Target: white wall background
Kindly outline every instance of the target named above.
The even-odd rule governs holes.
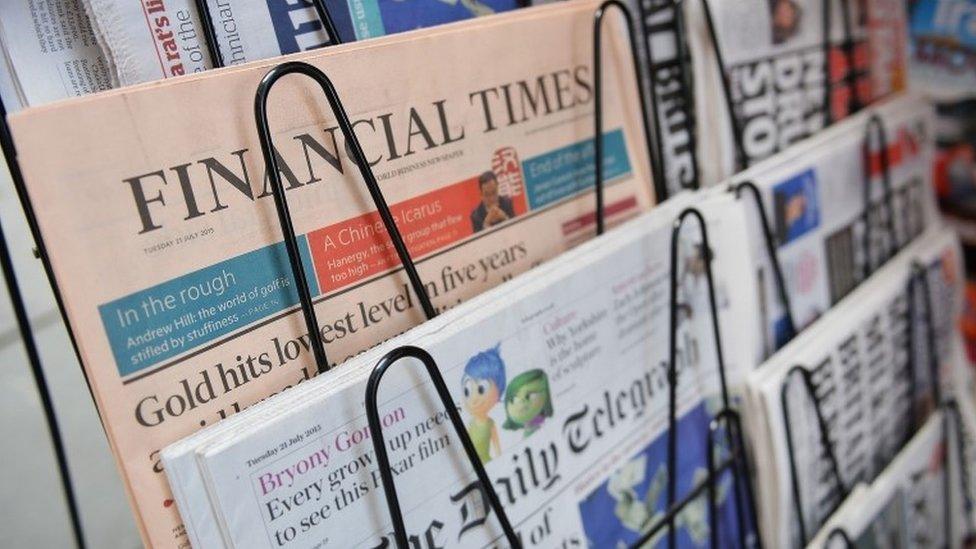
[[[59,314],[40,261],[33,256],[30,234],[6,166],[0,155],[0,221],[15,265],[67,450],[70,469],[88,546],[92,548],[136,548],[141,544],[125,494],[84,377]],[[0,437],[2,443],[0,478],[0,547],[71,547],[73,543],[68,512],[62,493],[55,459],[38,394],[24,350],[6,288],[0,283]]]

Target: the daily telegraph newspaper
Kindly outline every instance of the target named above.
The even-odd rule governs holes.
[[[116,77],[120,85],[128,85],[197,73],[210,68],[212,64],[195,2],[191,0],[78,0],[85,4],[96,32],[102,39],[101,43],[105,56],[111,60]]]
[[[976,7],[972,2],[964,0],[920,0],[910,3],[910,35],[911,43],[910,56],[912,84],[942,101],[959,100],[973,97],[976,86],[976,29],[973,24],[976,19]]]
[[[810,549],[848,549],[847,545],[836,531],[841,529],[856,547],[883,547],[893,549],[958,547],[960,542],[961,508],[958,488],[952,485],[949,498],[950,509],[946,509],[946,478],[957,480],[958,463],[955,452],[948,451],[943,413],[936,413],[931,417],[890,465],[869,485],[861,485],[856,489],[807,546]],[[953,526],[953,543],[946,543],[946,520]]]
[[[823,131],[822,133],[736,176],[733,181],[753,181],[762,194],[797,331],[809,325],[863,281],[866,261],[871,272],[893,251],[905,246],[938,218],[931,184],[931,166],[934,144],[934,115],[931,105],[919,96],[907,95],[882,102]],[[763,292],[752,302],[757,308],[749,317],[761,323],[763,339],[755,344],[753,363],[758,364],[792,337],[780,298],[753,198],[746,194],[754,238],[748,244],[757,260],[755,275]],[[862,147],[869,117],[877,115],[887,134],[895,236],[888,229],[889,214],[881,170],[881,153],[875,136],[871,145],[870,178],[865,179],[865,160]],[[864,209],[869,209],[870,243],[866,254]],[[865,185],[869,186],[871,205],[864,204]]]
[[[809,371],[843,483],[848,487],[872,480],[886,467],[909,438],[915,428],[935,407],[927,359],[908,347],[910,339],[925,345],[921,306],[910,307],[909,281],[916,261],[922,265],[929,282],[935,321],[937,366],[944,379],[958,366],[953,348],[959,344],[956,331],[961,291],[961,260],[957,237],[951,231],[934,229],[905,250],[812,327],[749,376],[746,397],[746,414],[757,474],[757,497],[766,545],[778,547],[796,547],[802,545],[794,501],[786,423],[790,423],[790,440],[807,536],[812,536],[841,502],[841,493],[822,444],[814,406],[800,375],[793,370],[798,365]]]
[[[81,0],[26,0],[13,2],[4,2],[0,9],[0,97],[7,112],[11,113],[27,106],[34,106],[65,98],[78,96],[112,88],[111,68],[102,54]]]
[[[97,403],[148,544],[172,547],[186,541],[158,458],[161,447],[305,379],[316,372],[266,175],[253,119],[254,89],[273,62],[138,86],[18,113],[10,121],[26,183]],[[435,306],[443,311],[589,238],[594,228],[591,42],[593,3],[574,1],[418,33],[329,48],[294,58],[312,63],[332,76]],[[283,79],[271,94],[269,113],[291,210],[330,363],[334,365],[424,320],[334,119],[314,82],[296,76]],[[647,210],[654,204],[635,94],[625,92],[606,101],[605,163],[607,219],[612,224]],[[607,82],[619,90],[635,89],[623,33],[608,29]]]
[[[711,408],[700,382],[715,376],[717,354],[706,348],[711,332],[683,329],[679,338],[678,419],[679,470],[667,469],[669,245],[673,220],[688,202],[680,196],[643,216],[453,310],[356,359],[349,365],[269,400],[163,451],[164,463],[188,526],[197,530],[199,547],[386,547],[394,542],[374,453],[363,407],[366,379],[380,355],[407,343],[431,352],[461,413],[468,433],[525,547],[628,547],[663,519],[668,479],[675,477],[679,501],[707,475],[706,440]],[[415,361],[406,359],[390,368],[379,391],[379,410],[409,534],[425,546],[481,547],[504,541],[429,380]],[[675,535],[680,546],[702,546],[710,537],[706,500],[695,499],[677,515]],[[732,479],[721,476],[716,489],[722,539],[737,539]],[[742,237],[742,218],[734,227],[730,220],[714,236],[717,272],[730,273],[742,254],[720,253]],[[735,207],[731,197],[699,204],[708,221]],[[687,317],[708,317],[696,301],[681,303]],[[705,277],[700,269],[682,269],[683,286]]]
[[[825,126],[825,107],[828,78],[831,85],[830,110],[832,121],[847,116],[855,98],[862,105],[881,95],[902,89],[905,85],[906,46],[904,5],[898,1],[832,2],[827,59],[825,61],[825,30],[824,3],[820,0],[751,0],[732,2],[707,0],[724,66],[719,67],[706,22],[705,2],[685,2],[689,20],[689,42],[694,59],[699,156],[711,160],[701,166],[704,184],[716,183],[734,172],[738,155],[733,136],[736,129],[742,144],[741,168],[749,166],[813,134]],[[850,35],[854,43],[852,68],[843,46],[847,35],[841,9],[850,9]],[[732,114],[724,93],[720,70],[728,77]],[[846,84],[853,78],[856,91]]]

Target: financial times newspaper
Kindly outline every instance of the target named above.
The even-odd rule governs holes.
[[[253,118],[254,90],[273,62],[125,89],[19,113],[10,120],[27,186],[98,406],[148,544],[161,547],[181,545],[186,539],[158,458],[161,447],[310,377],[315,369],[262,158]],[[411,36],[382,38],[365,45],[349,44],[298,57],[331,74],[434,305],[443,311],[587,239],[594,231],[591,44],[579,36],[591,36],[594,4],[583,2],[548,6]],[[334,365],[424,320],[332,115],[313,82],[289,76],[274,89],[269,106],[271,126],[309,282],[330,364]],[[654,204],[635,94],[627,92],[606,99],[606,212],[611,225],[638,214]],[[617,90],[635,89],[623,33],[610,31],[607,78]],[[513,52],[506,63],[495,63],[500,50]],[[514,55],[530,49],[541,51],[533,56]]]

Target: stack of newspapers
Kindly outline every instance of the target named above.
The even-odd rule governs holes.
[[[594,14],[608,6],[584,0],[527,8],[515,0],[262,2],[166,0],[59,0],[2,6],[0,85],[20,172],[68,324],[147,547],[337,548],[403,546],[400,515],[409,547],[806,547],[955,547],[973,533],[976,453],[976,384],[957,332],[963,293],[963,253],[936,211],[932,176],[937,129],[934,109],[924,97],[904,92],[904,5],[887,0],[841,3],[783,0],[631,2],[641,34],[632,45],[624,17],[604,21],[602,52],[594,53]],[[641,93],[658,97],[647,132]]]
[[[431,354],[465,422],[465,429],[519,538],[527,545],[609,547],[661,542],[670,534],[683,546],[701,546],[717,535],[731,545],[738,538],[741,480],[725,474],[714,481],[715,511],[708,511],[708,496],[692,492],[709,477],[709,422],[721,407],[718,353],[710,323],[702,228],[682,225],[674,248],[669,249],[676,221],[691,207],[700,212],[709,235],[710,261],[726,356],[735,357],[736,343],[744,334],[761,341],[761,328],[741,313],[762,289],[762,251],[747,254],[739,243],[763,238],[751,225],[752,210],[729,192],[716,191],[700,197],[681,196],[352,360],[339,369],[164,449],[161,457],[192,544],[199,547],[381,546],[394,542],[373,444],[386,445],[408,532],[420,539],[472,547],[504,543],[503,533],[426,372],[415,356],[400,357],[384,378],[375,401],[383,432],[371,432],[366,422],[367,377],[384,355],[415,347]],[[760,531],[766,546],[797,547],[815,539],[838,539],[821,530],[842,524],[851,538],[889,540],[898,547],[943,546],[948,534],[960,539],[964,517],[960,490],[947,492],[946,474],[960,487],[953,433],[948,434],[936,398],[936,385],[955,386],[965,374],[955,323],[962,273],[957,238],[922,213],[870,247],[890,252],[832,308],[768,360],[724,364],[733,392],[741,397],[753,466]],[[869,115],[878,115],[891,127],[924,131],[932,110],[916,98],[902,98],[846,122],[791,154],[762,163],[748,173],[763,192],[769,179],[792,185],[797,164],[805,164],[806,200],[829,195],[830,175],[840,175],[838,155],[855,147],[835,139],[863,128]],[[675,379],[669,382],[669,313],[676,306]],[[848,496],[857,501],[870,492],[871,505],[831,514]],[[806,233],[821,224],[801,215],[790,222]],[[900,180],[926,179],[927,171],[896,169]],[[676,470],[669,470],[668,435],[677,438]],[[670,524],[664,519],[673,502],[689,498]],[[835,157],[830,169],[799,158]],[[808,241],[798,250],[826,247],[830,237],[820,232],[818,247]],[[807,257],[808,281],[816,282],[815,259]],[[823,203],[823,220],[843,202]],[[826,440],[822,440],[816,413],[825,418]],[[677,422],[669,424],[666,411],[674,404]],[[806,393],[802,372],[809,372],[812,393]],[[923,156],[931,145],[912,143]],[[827,448],[837,463],[836,472],[827,461]],[[834,232],[851,233],[840,221]]]
[[[278,62],[267,61],[229,70],[125,88],[26,110],[8,117],[29,194],[88,379],[147,541],[162,546],[186,541],[158,452],[165,446],[314,376],[318,368],[310,351],[310,336],[323,340],[331,367],[426,320],[348,148],[348,141],[315,82],[294,75],[281,79],[268,98],[269,125],[300,254],[320,326],[311,336],[302,315],[254,119],[255,92],[262,79]],[[592,43],[573,36],[590,36],[595,3],[571,2],[517,12],[295,55],[330,75],[435,309],[442,312],[551,258],[595,235]],[[628,46],[620,24],[607,23],[603,82],[622,92],[603,98],[603,169],[606,219],[610,227],[647,211],[655,204]],[[510,52],[508,63],[496,63],[499,52]]]

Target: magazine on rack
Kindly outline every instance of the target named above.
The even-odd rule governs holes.
[[[633,543],[657,524],[666,509],[665,487],[670,474],[666,466],[669,252],[673,222],[692,197],[677,197],[646,215],[464,304],[331,372],[163,450],[163,460],[187,526],[197,530],[199,547],[373,547],[389,542],[390,524],[373,453],[363,407],[365,381],[380,356],[404,344],[428,350],[436,360],[510,518],[526,546],[613,546]],[[483,546],[502,533],[472,485],[473,473],[425,375],[407,360],[389,370],[380,392],[380,408],[409,532],[437,544]],[[716,409],[717,367],[713,336],[707,328],[709,315],[700,254],[700,233],[691,226],[681,236],[679,351],[679,443],[683,455],[676,475],[679,501],[705,475],[707,423]],[[718,195],[696,203],[710,227],[721,323],[734,338],[731,283],[744,279],[746,264],[732,246],[744,236],[745,222],[731,195]],[[677,515],[677,535],[680,546],[707,542],[709,525],[704,499],[697,499]],[[730,476],[719,481],[722,536],[737,536]]]
[[[703,184],[713,184],[734,173],[739,159],[741,170],[817,132],[825,126],[827,78],[831,88],[829,100],[831,119],[835,121],[849,114],[850,108],[904,88],[906,79],[905,8],[898,0],[872,0],[864,2],[824,2],[820,0],[750,0],[733,2],[706,0],[683,3],[688,13],[689,42],[694,60],[699,157],[712,159],[702,166]],[[853,67],[849,63],[844,45],[847,34],[841,9],[849,9]],[[718,44],[712,44],[705,9],[709,8]],[[828,7],[831,15],[827,41],[825,45],[825,14]],[[730,98],[726,98],[720,70],[728,77]],[[741,140],[743,158],[737,159],[736,132]],[[724,66],[719,68],[715,48],[719,49]],[[854,81],[856,91],[849,88]]]
[[[158,458],[161,447],[311,376],[315,370],[263,163],[253,116],[255,88],[275,63],[256,63],[242,69],[206,72],[25,111],[9,119],[27,186],[102,418],[148,542],[155,546],[179,545],[185,538]],[[589,238],[594,233],[592,48],[589,42],[595,3],[574,1],[358,44],[343,45],[297,56],[331,74],[435,307],[447,309]],[[330,362],[334,365],[424,320],[324,97],[309,79],[288,76],[276,86],[269,101],[271,124],[293,218]],[[605,99],[606,212],[612,225],[654,205],[633,78],[625,36],[615,27],[609,29],[605,79],[623,93]],[[501,50],[514,52],[507,64],[493,62]],[[513,54],[530,49],[541,51],[531,57]]]
[[[843,488],[851,489],[857,482],[870,482],[884,469],[935,405],[931,368],[937,368],[941,379],[949,379],[957,365],[959,337],[956,332],[962,279],[958,239],[951,231],[934,229],[905,250],[809,329],[750,375],[747,383],[745,417],[756,462],[758,498],[766,545],[792,548],[803,544],[794,499],[794,480],[799,491],[806,536],[812,536],[841,502]],[[930,290],[937,365],[928,364],[924,307],[920,289],[910,299],[908,290],[916,262],[922,265]],[[798,367],[809,373],[841,478],[835,478],[821,441],[815,409]],[[909,341],[917,342],[908,351]]]

